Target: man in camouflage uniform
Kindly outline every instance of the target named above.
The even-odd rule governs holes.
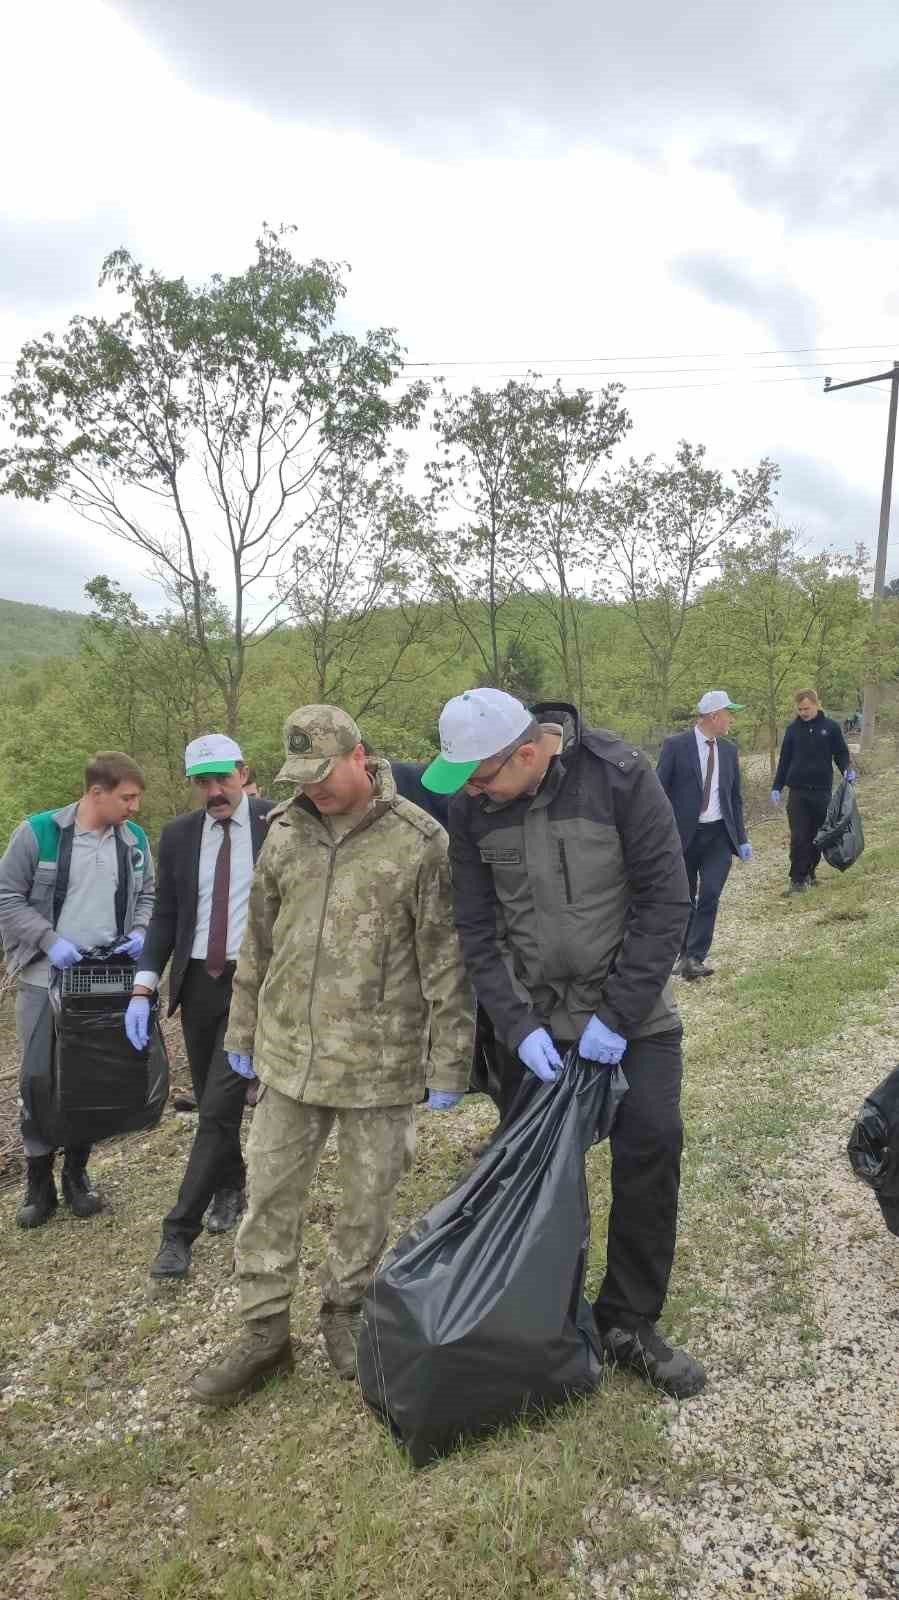
[[[357,724],[337,707],[313,705],[295,711],[285,725],[286,762],[277,779],[300,786],[294,798],[273,809],[251,894],[247,928],[235,973],[226,1047],[234,1071],[256,1074],[261,1082],[248,1147],[249,1208],[236,1240],[236,1267],[244,1332],[232,1351],[194,1376],[191,1393],[204,1404],[229,1405],[262,1384],[269,1375],[293,1369],[288,1307],[296,1281],[301,1228],[308,1192],[329,1131],[337,1123],[342,1196],[324,1275],[320,1324],[330,1359],[341,1376],[353,1377],[363,1293],[385,1246],[394,1190],[412,1161],[416,1106],[429,1086],[428,1108],[443,1110],[459,1101],[468,1083],[473,1033],[472,1002],[452,921],[446,833],[426,812],[398,796],[388,762],[367,759]]]

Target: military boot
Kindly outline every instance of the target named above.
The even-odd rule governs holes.
[[[58,1207],[58,1198],[53,1176],[54,1153],[27,1158],[27,1185],[22,1204],[15,1215],[18,1226],[28,1229],[39,1227],[48,1221]]]
[[[247,1321],[241,1336],[231,1350],[218,1360],[194,1374],[190,1384],[190,1393],[193,1399],[205,1405],[225,1407],[234,1404],[260,1388],[272,1376],[289,1374],[294,1368],[294,1358],[290,1335],[289,1312],[285,1311],[272,1316]]]
[[[362,1301],[358,1301],[345,1307],[326,1302],[321,1306],[319,1317],[320,1327],[331,1364],[342,1379],[353,1379],[356,1374],[356,1351],[362,1325]]]
[[[91,1150],[90,1146],[66,1148],[62,1177],[62,1191],[64,1201],[76,1218],[87,1219],[99,1213],[105,1206],[102,1197],[93,1185],[85,1168]]]

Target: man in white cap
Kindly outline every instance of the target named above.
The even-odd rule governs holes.
[[[612,1193],[606,1272],[593,1311],[605,1356],[680,1399],[699,1392],[705,1382],[704,1368],[687,1353],[670,1347],[655,1328],[666,1296],[674,1252],[683,1128],[680,1111],[682,1025],[667,982],[690,910],[683,856],[669,805],[647,760],[634,748],[608,732],[582,729],[577,711],[566,704],[527,707],[503,691],[482,687],[453,698],[440,716],[441,754],[421,780],[437,792],[452,793],[449,824],[455,919],[470,980],[492,1026],[505,1117],[515,1114],[514,1092],[528,1069],[543,1081],[555,1079],[566,1051],[576,1045],[582,1058],[602,1064],[622,1061],[629,1084],[611,1135]]]
[[[744,863],[752,859],[752,849],[746,835],[737,746],[726,738],[731,726],[733,713],[746,709],[722,690],[710,690],[699,699],[696,724],[688,731],[665,738],[657,766],[657,776],[671,803],[682,844],[693,909],[675,971],[688,982],[713,975],[706,959],[711,947],[719,902],[735,855]]]
[[[180,1007],[182,1027],[199,1114],[197,1130],[175,1206],[164,1219],[161,1247],[149,1271],[152,1281],[176,1283],[188,1276],[192,1245],[203,1229],[204,1212],[208,1231],[220,1234],[234,1228],[245,1206],[245,1171],[239,1138],[247,1085],[230,1070],[223,1044],[230,1008],[233,974],[245,928],[254,865],[265,836],[265,820],[273,802],[245,796],[243,784],[247,769],[239,745],[226,735],[211,732],[188,743],[184,769],[203,805],[167,823],[160,837],[158,893],[124,1026],[134,1048],[142,1049],[148,1038],[151,1001],[170,958],[169,1016]]]

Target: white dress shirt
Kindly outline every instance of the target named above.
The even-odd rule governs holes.
[[[244,795],[231,818],[230,832],[231,847],[227,947],[227,960],[236,961],[246,926],[250,891],[254,872],[250,808],[248,798]],[[200,847],[195,934],[191,954],[192,959],[205,961],[207,954],[215,869],[225,830],[207,811],[204,820]],[[160,975],[150,971],[138,971],[134,981],[137,986],[156,988]]]
[[[719,788],[719,753],[717,749],[717,742],[714,738],[711,742],[714,750],[715,760],[708,805],[700,813],[699,822],[703,824],[715,822],[722,819]],[[695,730],[704,791],[705,781],[708,763],[712,753],[708,747],[707,737],[697,724]]]

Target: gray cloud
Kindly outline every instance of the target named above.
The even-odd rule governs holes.
[[[127,241],[127,223],[122,213],[112,211],[71,222],[39,223],[0,221],[0,305],[29,312],[35,307],[76,304],[95,288],[102,260],[108,252]]]
[[[116,539],[84,525],[79,518],[62,506],[33,504],[0,498],[0,545],[3,549],[2,598],[67,610],[88,612],[92,606],[83,589],[86,583],[101,572],[118,581],[150,614],[163,609],[165,602],[160,589],[143,568],[139,556]]]
[[[813,302],[798,289],[778,279],[754,274],[738,262],[712,252],[695,252],[675,258],[669,267],[674,281],[701,294],[714,303],[750,315],[767,325],[778,343],[786,348],[812,348],[816,342],[816,315]]]
[[[781,466],[782,473],[778,498],[778,512],[783,522],[804,532],[816,549],[828,544],[849,553],[861,542],[872,557],[876,546],[880,494],[878,485],[872,485],[870,491],[858,489],[827,463],[789,449],[774,447],[770,453]],[[890,565],[891,573],[896,567],[895,559]]]
[[[899,10],[891,0],[836,0],[824,8],[815,0],[757,0],[753,6],[712,6],[708,0],[639,0],[628,6],[571,0],[522,9],[505,0],[458,0],[451,6],[421,5],[420,0],[331,0],[327,6],[299,5],[293,0],[190,0],[113,0],[191,83],[301,122],[353,127],[433,149],[488,142],[508,150],[588,139],[634,150],[657,150],[668,135],[700,130],[709,144],[719,129],[718,152],[727,149],[726,131],[756,125],[796,132],[825,114],[828,104],[849,101],[863,120],[862,90],[879,81],[886,101],[889,73],[880,65],[899,56]]]

